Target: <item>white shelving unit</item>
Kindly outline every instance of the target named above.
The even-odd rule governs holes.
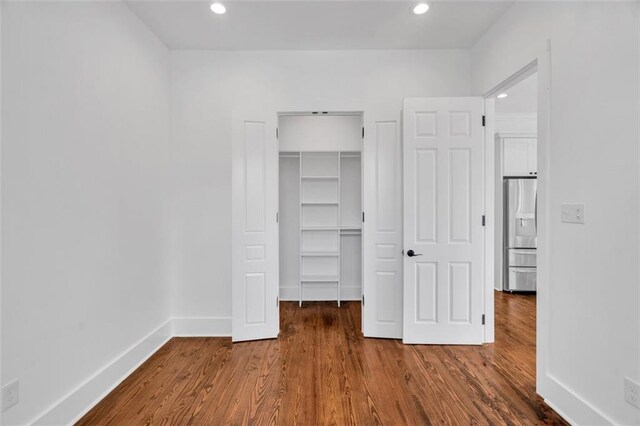
[[[299,306],[302,306],[304,286],[316,283],[336,283],[336,303],[340,306],[340,173],[340,152],[300,152],[300,261]]]

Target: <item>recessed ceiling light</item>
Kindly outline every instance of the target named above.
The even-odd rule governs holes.
[[[497,95],[497,98],[502,99],[507,97],[509,95],[506,93],[501,93]]]
[[[226,11],[226,9],[224,5],[216,2],[217,3],[212,3],[210,7],[211,11],[215,13],[216,14],[224,14]]]
[[[416,5],[413,10],[413,13],[419,15],[426,13],[429,9],[429,5],[425,3],[421,3],[417,5]]]

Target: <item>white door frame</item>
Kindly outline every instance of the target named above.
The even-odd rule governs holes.
[[[485,147],[485,169],[484,186],[485,198],[484,196],[486,224],[485,230],[484,267],[484,312],[485,316],[484,335],[484,343],[491,343],[495,341],[494,295],[495,281],[495,225],[496,227],[495,196],[496,192],[494,182],[496,174],[495,154],[496,150],[494,132],[495,134],[495,103],[494,99],[485,97],[485,135],[484,139]]]
[[[546,399],[557,400],[556,394],[565,394],[565,389],[549,372],[547,358],[550,332],[549,327],[549,290],[551,283],[550,270],[551,262],[549,225],[550,215],[549,189],[552,181],[550,162],[550,117],[551,57],[551,42],[547,40],[537,48],[537,54],[520,68],[504,78],[502,82],[484,94],[487,105],[493,105],[493,97],[502,91],[516,84],[537,71],[538,88],[537,152],[538,162],[538,229],[537,300],[536,325],[537,329],[536,354],[536,392]],[[494,315],[495,317],[493,281],[487,281],[493,284],[487,286],[486,301],[486,312],[487,318],[485,334],[490,332],[493,341]],[[493,170],[491,179],[495,179],[495,143],[493,143],[491,156],[487,155],[487,178],[489,178],[489,169]],[[489,220],[495,234],[495,205],[493,196],[486,195],[491,219]],[[489,118],[486,132],[494,132],[493,117]],[[487,259],[493,257],[495,246],[493,245],[487,249]],[[493,270],[493,261],[486,270]]]

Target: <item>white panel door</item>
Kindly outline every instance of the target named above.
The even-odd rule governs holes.
[[[364,112],[365,134],[363,149],[363,204],[364,208],[363,239],[363,334],[368,337],[391,338],[402,338],[402,177],[401,122],[400,111],[389,110]]]
[[[452,344],[479,344],[483,342],[483,316],[484,234],[482,222],[484,199],[484,131],[482,125],[484,102],[482,98],[410,98],[404,100],[403,141],[404,230],[404,306],[403,339],[405,343]]]
[[[232,229],[232,341],[242,341],[277,337],[279,330],[278,286],[279,280],[279,261],[277,212],[278,206],[278,151],[276,135],[276,115],[270,116],[264,113],[246,113],[234,114],[233,126]]]

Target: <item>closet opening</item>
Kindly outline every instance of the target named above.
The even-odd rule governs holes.
[[[363,220],[362,197],[362,170],[363,114],[359,112],[319,112],[278,113],[279,176],[279,300],[284,301],[296,301],[301,308],[305,303],[324,301],[336,302],[338,307],[346,301],[360,301],[362,296],[362,224]]]

